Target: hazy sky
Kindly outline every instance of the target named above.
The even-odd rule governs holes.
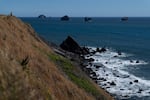
[[[3,14],[8,14],[12,11],[16,16],[37,16],[40,14],[44,14],[47,16],[61,16],[65,15],[74,16],[87,16],[104,17],[131,16],[142,16],[146,17],[150,16],[150,0],[0,0],[0,13]]]

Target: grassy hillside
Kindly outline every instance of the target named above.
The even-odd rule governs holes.
[[[59,55],[55,54],[51,48],[47,46],[44,42],[39,39],[35,32],[30,25],[24,23],[20,20],[13,16],[0,16],[0,100],[92,100],[96,99],[105,100],[112,100],[111,96],[109,95],[101,89],[94,83],[84,75],[82,74],[81,70],[77,67],[72,62],[65,58]]]

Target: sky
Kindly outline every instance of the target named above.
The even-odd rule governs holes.
[[[73,17],[83,17],[87,16],[94,17],[120,17],[124,16],[133,17],[150,17],[150,0],[0,0],[0,14],[8,14],[11,12],[13,12],[13,14],[19,17],[36,17],[41,14],[43,14],[50,17],[59,17],[65,15],[67,15]]]

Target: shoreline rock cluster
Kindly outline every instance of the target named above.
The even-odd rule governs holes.
[[[69,52],[73,54],[72,56],[71,54],[71,59],[72,59],[78,62],[82,66],[80,66],[83,71],[96,83],[102,87],[100,88],[103,88],[107,93],[108,91],[106,90],[112,87],[117,86],[117,83],[113,80],[111,81],[105,78],[105,77],[100,76],[95,72],[101,69],[104,71],[108,71],[107,70],[104,65],[99,63],[100,64],[93,64],[94,61],[96,61],[96,59],[93,59],[92,56],[97,53],[103,53],[107,52],[107,49],[105,47],[99,48],[95,48],[97,49],[93,50],[90,48],[84,47],[80,47],[76,41],[74,41],[74,39],[72,37],[68,36],[66,40],[60,45],[61,49],[62,49]],[[117,73],[119,72],[114,72],[116,71],[112,72],[116,78],[128,78],[131,76],[129,75],[122,75]],[[132,79],[129,83],[129,85],[138,84],[139,82],[139,80],[137,79],[133,80]],[[114,58],[119,57],[123,55],[121,51],[118,51],[116,55],[115,54]],[[141,62],[139,60],[132,62],[134,61],[130,60],[130,63],[135,63],[137,64]],[[140,89],[139,90],[137,93],[140,93],[144,90]],[[100,85],[101,82],[105,82],[107,84],[102,84]],[[117,96],[114,94],[108,93],[114,96]],[[126,95],[125,98],[127,98],[130,96]],[[110,62],[105,62],[105,64],[109,63]],[[91,67],[88,66],[93,66],[94,68],[94,69]],[[123,88],[120,88],[120,92],[121,90]],[[109,74],[105,75],[108,76],[109,76]],[[84,57],[87,56],[89,57]],[[79,56],[76,56],[77,55]]]
[[[90,59],[85,58],[85,55],[91,55],[91,56],[95,54],[97,52],[101,53],[107,51],[105,47],[101,48],[102,49],[98,48],[97,47],[96,51],[92,51],[92,53],[89,49],[89,48],[84,47],[80,47],[79,45],[72,37],[68,36],[60,45],[61,49],[66,50],[64,51],[68,51],[69,52],[65,52],[67,57],[69,56],[71,59],[72,60],[76,61],[77,62],[81,65],[81,69],[96,83],[97,83],[97,80],[104,80],[104,81],[107,79],[99,79],[95,72],[91,69],[93,68],[87,68],[88,65],[92,65],[92,62],[95,60],[92,58],[88,58]],[[95,69],[96,67],[97,69],[103,66],[104,65],[95,65]]]

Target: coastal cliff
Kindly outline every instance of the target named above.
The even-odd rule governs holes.
[[[62,56],[55,53],[53,49],[40,39],[36,33],[29,24],[24,23],[19,19],[13,16],[7,16],[1,15],[0,18],[0,75],[0,100],[114,100],[110,95],[100,88],[84,74],[78,66],[78,64],[73,63],[68,59]]]

